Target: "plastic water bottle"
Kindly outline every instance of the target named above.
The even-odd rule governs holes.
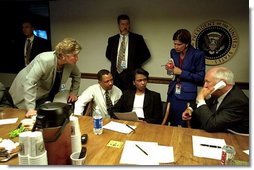
[[[98,135],[102,134],[103,130],[103,124],[102,115],[99,109],[97,107],[93,113],[93,122],[94,126],[93,130],[95,135]]]

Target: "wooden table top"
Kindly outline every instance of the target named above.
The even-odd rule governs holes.
[[[140,122],[125,121],[119,120],[114,120],[115,121],[137,126],[134,133],[125,134],[104,129],[102,135],[97,135],[93,134],[93,121],[92,117],[85,116],[81,116],[79,119],[81,134],[88,133],[88,140],[86,145],[87,151],[86,165],[119,165],[120,160],[123,148],[114,148],[106,146],[110,140],[113,140],[125,142],[127,140],[145,141],[152,142],[156,142],[160,145],[173,146],[174,152],[174,156],[175,162],[170,164],[177,165],[220,165],[220,161],[212,159],[205,158],[201,158],[193,156],[192,141],[192,135],[216,138],[225,139],[226,143],[235,147],[236,152],[235,159],[249,162],[249,155],[243,152],[243,150],[249,150],[249,137],[236,135],[227,133],[209,133],[205,131],[201,130],[188,128],[174,127],[162,125],[158,125]],[[0,138],[8,138],[8,132],[16,128],[22,119],[24,119],[25,111],[16,109],[5,109],[0,115],[0,119],[6,118],[10,118],[19,117],[18,121],[14,124],[4,125],[0,125]],[[0,165],[18,165],[18,158],[14,158],[6,163],[0,163]],[[112,119],[104,119],[103,121],[104,125],[113,120]],[[18,137],[13,139],[13,141],[18,141]]]

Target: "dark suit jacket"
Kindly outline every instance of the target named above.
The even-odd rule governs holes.
[[[176,97],[177,98],[183,100],[193,100],[196,98],[197,94],[197,86],[202,84],[204,79],[205,73],[205,54],[201,51],[196,49],[192,46],[190,46],[183,61],[183,63],[181,67],[180,67],[180,63],[179,59],[180,57],[180,53],[177,53],[175,49],[172,49],[170,54],[173,59],[176,66],[182,68],[182,72],[180,76],[176,76],[175,80],[170,82],[168,90],[168,94],[172,93],[173,92]],[[175,86],[177,82],[177,79],[180,79],[181,87],[181,94],[175,94]]]
[[[124,82],[121,84],[127,84],[127,86],[133,86],[132,81],[132,71],[133,71],[137,68],[141,68],[141,66],[146,60],[150,58],[150,53],[143,38],[143,36],[133,33],[129,33],[128,54],[128,60],[127,69],[122,72],[121,75],[123,76],[119,77],[116,75],[118,75],[116,68],[117,55],[118,51],[118,46],[120,35],[118,34],[109,38],[107,47],[106,52],[106,56],[111,62],[111,72],[114,78],[114,84],[120,88],[121,90],[125,90],[118,81],[120,77]]]
[[[145,121],[149,122],[147,123],[151,123],[160,124],[162,121],[162,103],[160,94],[156,92],[146,89],[145,94],[144,102],[143,106]],[[114,112],[128,112],[132,111],[135,97],[136,90],[128,90],[124,92],[120,99],[114,106],[112,110]]]
[[[249,100],[248,98],[238,87],[234,86],[231,90],[225,97],[224,99],[215,113],[212,113],[209,108],[210,108],[213,98],[209,99],[206,103],[207,103],[207,105],[203,105],[198,108],[194,110],[192,120],[192,125],[200,128],[210,132],[222,132],[228,130],[226,129],[231,129],[234,131],[241,133],[249,133]]]
[[[46,40],[37,36],[34,36],[33,44],[31,50],[30,57],[30,61],[31,61],[39,54],[43,52],[50,51],[51,51],[51,47],[49,41]]]
[[[30,54],[30,62],[39,54],[43,52],[50,51],[51,51],[51,46],[49,41],[34,35],[34,38]],[[24,49],[26,41],[26,38],[23,38],[17,45],[17,53],[16,55],[18,63],[19,71],[25,67],[24,58]]]

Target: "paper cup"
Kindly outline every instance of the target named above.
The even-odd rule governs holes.
[[[71,128],[71,135],[80,135],[81,134],[80,129],[78,117],[74,116],[70,116]]]
[[[47,155],[47,151],[44,151],[44,153],[38,156],[32,157],[29,155],[28,158],[28,164],[31,165],[48,165]]]
[[[19,165],[28,165],[28,157],[26,154],[25,156],[20,154],[21,153],[18,153],[18,157]]]
[[[79,134],[77,135],[73,135],[72,134],[71,139],[72,153],[80,151],[82,147],[81,142],[81,135]]]
[[[72,161],[72,165],[85,165],[85,161],[87,154],[82,158],[79,158],[80,152],[81,151],[77,152],[73,152],[70,157]]]
[[[45,151],[44,140],[43,142],[42,132],[38,131],[34,131],[36,132],[31,132],[29,137],[30,143],[29,152],[29,156],[34,157],[42,155]]]
[[[28,131],[27,131],[20,133],[19,136],[20,152],[19,153],[20,155],[27,156],[29,153],[30,144],[29,140],[29,136],[30,136],[32,132]]]

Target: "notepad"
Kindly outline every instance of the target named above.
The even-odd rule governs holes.
[[[132,132],[134,130],[131,130],[136,128],[136,126],[134,126],[128,125],[132,127],[130,129],[127,125],[126,127],[126,124],[113,121],[111,121],[102,127],[104,128],[102,129],[107,129],[109,130],[116,131],[118,132],[127,134]]]
[[[161,146],[156,142],[135,141],[126,140],[123,151],[121,156],[120,163],[121,164],[141,165],[158,165],[161,163],[169,163],[174,162],[174,158],[173,147],[169,146]]]
[[[120,141],[110,140],[107,145],[109,147],[117,148],[121,148],[123,146],[123,142]]]
[[[223,139],[212,138],[199,136],[192,136],[193,150],[193,155],[199,157],[214,159],[220,160],[221,158],[222,148],[225,144],[226,146],[225,140]],[[219,146],[217,147],[213,147],[203,146],[200,144],[203,144],[211,146]]]

